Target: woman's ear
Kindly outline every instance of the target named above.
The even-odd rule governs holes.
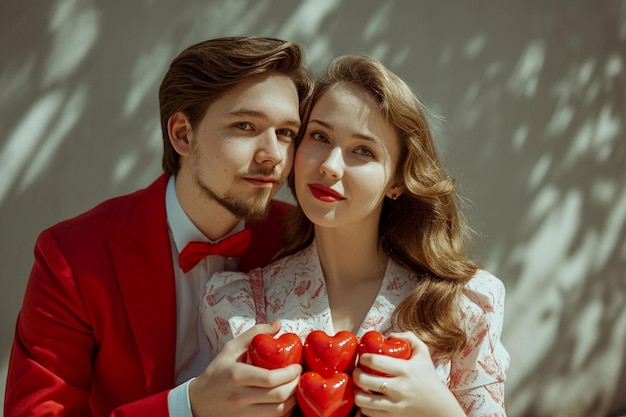
[[[400,186],[392,186],[386,194],[387,197],[393,200],[396,200],[403,192],[404,191],[404,187]]]
[[[168,124],[167,124],[169,140],[173,147],[180,156],[189,156],[191,147],[189,137],[192,133],[191,125],[184,113],[179,111],[173,114],[168,120]]]

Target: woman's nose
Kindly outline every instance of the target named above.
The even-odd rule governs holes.
[[[325,159],[320,166],[320,172],[325,175],[335,178],[341,178],[343,174],[343,168],[344,164],[342,152],[340,148],[333,148]]]

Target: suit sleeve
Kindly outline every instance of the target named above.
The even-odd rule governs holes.
[[[94,395],[97,379],[94,374],[94,359],[98,353],[98,349],[89,310],[69,264],[51,231],[41,233],[35,247],[35,260],[17,322],[7,377],[4,411],[5,417],[32,416],[62,416],[66,417],[105,416],[126,417],[141,416],[168,417],[167,391],[113,409],[116,405]]]
[[[72,272],[51,233],[45,231],[38,239],[35,249],[35,261],[26,290],[21,311],[18,317],[8,372],[5,403],[5,416],[9,417],[29,415],[36,416],[50,415],[85,416],[91,415],[88,400],[93,375],[91,360],[94,354],[94,339],[85,308],[72,276]]]
[[[168,395],[169,391],[165,391],[163,392],[117,408],[110,415],[110,417],[142,417],[146,416],[155,417],[169,417],[168,404]]]

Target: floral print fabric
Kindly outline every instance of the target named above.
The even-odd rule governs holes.
[[[237,272],[219,272],[210,279],[205,288],[201,311],[202,321],[213,355],[220,351],[226,342],[241,334],[258,322],[282,321],[281,332],[295,332],[303,339],[313,330],[322,330],[331,335],[335,335],[324,279],[314,243],[302,251],[277,261],[265,268],[253,270],[248,274]],[[465,286],[459,312],[468,338],[467,347],[449,360],[441,360],[431,352],[439,378],[447,385],[470,417],[505,416],[504,401],[504,383],[510,357],[500,341],[503,322],[505,289],[501,281],[486,271],[480,270]],[[391,319],[394,308],[410,293],[418,278],[390,258],[380,290],[357,333],[358,337],[371,330],[376,330],[387,336],[392,332],[401,330],[392,328]]]

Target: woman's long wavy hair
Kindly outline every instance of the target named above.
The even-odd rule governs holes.
[[[460,324],[457,307],[464,286],[480,267],[464,254],[468,230],[461,209],[455,181],[446,172],[440,162],[425,115],[424,107],[409,86],[377,60],[370,57],[358,55],[346,55],[335,59],[315,84],[312,105],[335,83],[350,83],[364,89],[376,99],[385,118],[397,131],[401,148],[395,183],[401,185],[405,191],[395,200],[385,198],[379,225],[379,241],[381,249],[397,262],[416,274],[420,279],[411,294],[394,310],[393,321],[398,328],[412,331],[433,349],[446,356],[461,351],[466,343],[466,335]],[[294,252],[310,244],[314,237],[314,227],[299,206],[290,220],[284,254]],[[295,195],[293,172],[289,180],[291,191]]]

